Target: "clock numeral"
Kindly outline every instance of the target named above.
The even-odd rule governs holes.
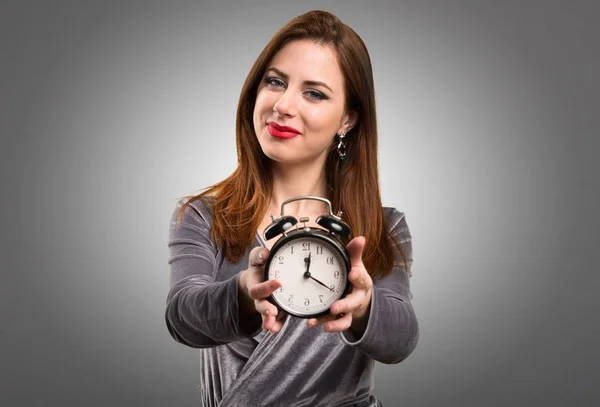
[[[317,246],[316,250],[317,254],[323,254],[323,246]]]
[[[334,285],[330,285],[329,289],[333,292],[335,289]]]
[[[278,258],[279,264],[283,264],[284,256],[280,256],[282,255],[278,256]]]
[[[334,278],[337,279],[339,278],[340,274],[339,270],[335,270],[334,273]]]
[[[275,291],[280,294],[284,291],[283,286],[281,287],[280,288]]]
[[[305,251],[309,251],[310,249],[310,242],[304,242],[302,243],[303,249],[301,250]]]
[[[293,254],[294,252],[294,246],[291,246],[290,250],[291,248],[291,253],[289,254]]]
[[[293,295],[290,295],[288,298],[288,303],[292,304],[293,302]]]
[[[310,302],[309,298],[305,298],[304,305],[307,306],[311,303]]]
[[[274,273],[274,278],[279,278],[280,276],[280,270],[275,270]]]
[[[327,257],[326,261],[328,265],[333,265],[334,263],[334,258],[332,257]]]
[[[323,295],[319,295],[320,302],[322,303],[323,301]]]

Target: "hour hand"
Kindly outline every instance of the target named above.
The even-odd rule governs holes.
[[[311,252],[309,252],[309,256],[304,259],[306,266],[306,270],[304,274],[304,278],[309,278],[331,291],[333,291],[333,290],[322,282],[311,275],[310,271],[309,271],[311,259]]]
[[[306,267],[306,272],[309,273],[310,266],[311,262],[311,256],[312,252],[309,252],[309,256],[306,258],[305,259]]]

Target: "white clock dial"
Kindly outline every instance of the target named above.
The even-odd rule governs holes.
[[[335,301],[342,297],[347,284],[346,266],[343,256],[329,243],[322,239],[311,237],[301,237],[291,240],[274,251],[267,273],[268,279],[278,278],[283,286],[272,294],[273,298],[283,310],[295,315],[304,316],[317,314],[328,310]]]

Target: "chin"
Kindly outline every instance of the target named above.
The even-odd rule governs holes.
[[[259,144],[264,154],[271,159],[277,161],[286,161],[295,158],[295,155],[297,155],[297,149],[296,151],[285,143],[282,143],[271,135],[267,133],[263,134],[258,138]]]
[[[289,157],[289,155],[275,152],[263,149],[263,153],[272,161],[284,164],[293,163],[293,157]]]
[[[270,160],[279,164],[286,165],[290,165],[307,164],[315,162],[319,158],[315,157],[305,156],[300,156],[292,152],[289,154],[283,154],[279,152],[266,151],[262,150],[265,154]]]

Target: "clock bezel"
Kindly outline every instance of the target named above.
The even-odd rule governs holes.
[[[349,293],[351,285],[348,275],[350,271],[350,260],[348,252],[341,241],[332,233],[319,228],[309,227],[305,227],[288,232],[277,241],[271,249],[269,255],[265,261],[264,272],[264,281],[267,281],[271,262],[277,252],[282,246],[299,239],[306,238],[313,238],[324,242],[331,245],[333,250],[337,250],[342,258],[344,267],[339,271],[345,274],[346,279],[346,283],[341,295],[334,302],[343,298]],[[288,314],[300,318],[306,319],[319,317],[330,313],[329,308],[317,314],[299,314],[290,311],[283,307],[272,293],[267,299],[277,307],[279,312],[283,311]]]

